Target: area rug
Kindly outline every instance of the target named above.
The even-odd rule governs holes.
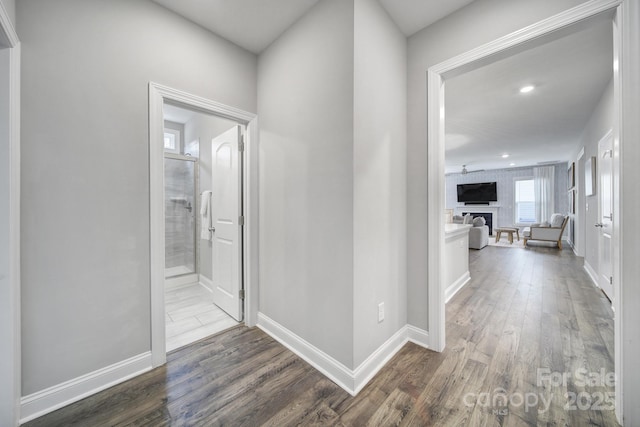
[[[524,246],[522,237],[519,242],[515,236],[514,237],[513,244],[510,244],[506,235],[501,237],[501,238],[497,243],[495,240],[495,236],[489,236],[489,246],[503,247],[510,248],[518,248],[522,249]]]

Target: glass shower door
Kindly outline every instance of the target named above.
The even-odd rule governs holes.
[[[164,164],[165,176],[165,278],[169,278],[179,276],[196,273],[196,213],[196,159],[185,156],[165,154]]]

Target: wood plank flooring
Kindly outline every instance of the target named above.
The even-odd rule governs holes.
[[[615,416],[606,401],[613,388],[600,383],[599,373],[613,372],[613,317],[609,303],[583,272],[580,260],[569,251],[545,248],[506,248],[490,246],[470,254],[471,281],[447,304],[447,349],[442,353],[435,353],[410,343],[404,346],[356,397],[352,397],[299,358],[258,329],[239,326],[168,354],[167,365],[33,421],[27,426],[316,426],[539,426],[616,426]],[[594,373],[588,381],[583,381],[586,373]]]

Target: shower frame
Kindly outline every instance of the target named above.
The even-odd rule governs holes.
[[[199,158],[194,156],[173,153],[164,151],[164,159],[169,159],[181,161],[188,161],[194,163],[194,189],[193,196],[194,198],[192,206],[194,218],[193,234],[194,256],[194,272],[169,277],[165,277],[165,287],[172,288],[199,281],[199,274],[200,263],[199,259],[200,251],[197,232],[199,228],[199,189],[200,185],[199,168]],[[162,179],[167,179],[164,175]]]

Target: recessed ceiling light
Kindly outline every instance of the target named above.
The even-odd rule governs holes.
[[[532,85],[529,85],[525,86],[520,89],[520,93],[528,93],[534,90],[536,88]]]
[[[502,158],[508,158],[509,156],[509,154],[504,154],[503,153]]]
[[[510,166],[515,166],[515,163],[511,162],[513,163],[510,163]]]

